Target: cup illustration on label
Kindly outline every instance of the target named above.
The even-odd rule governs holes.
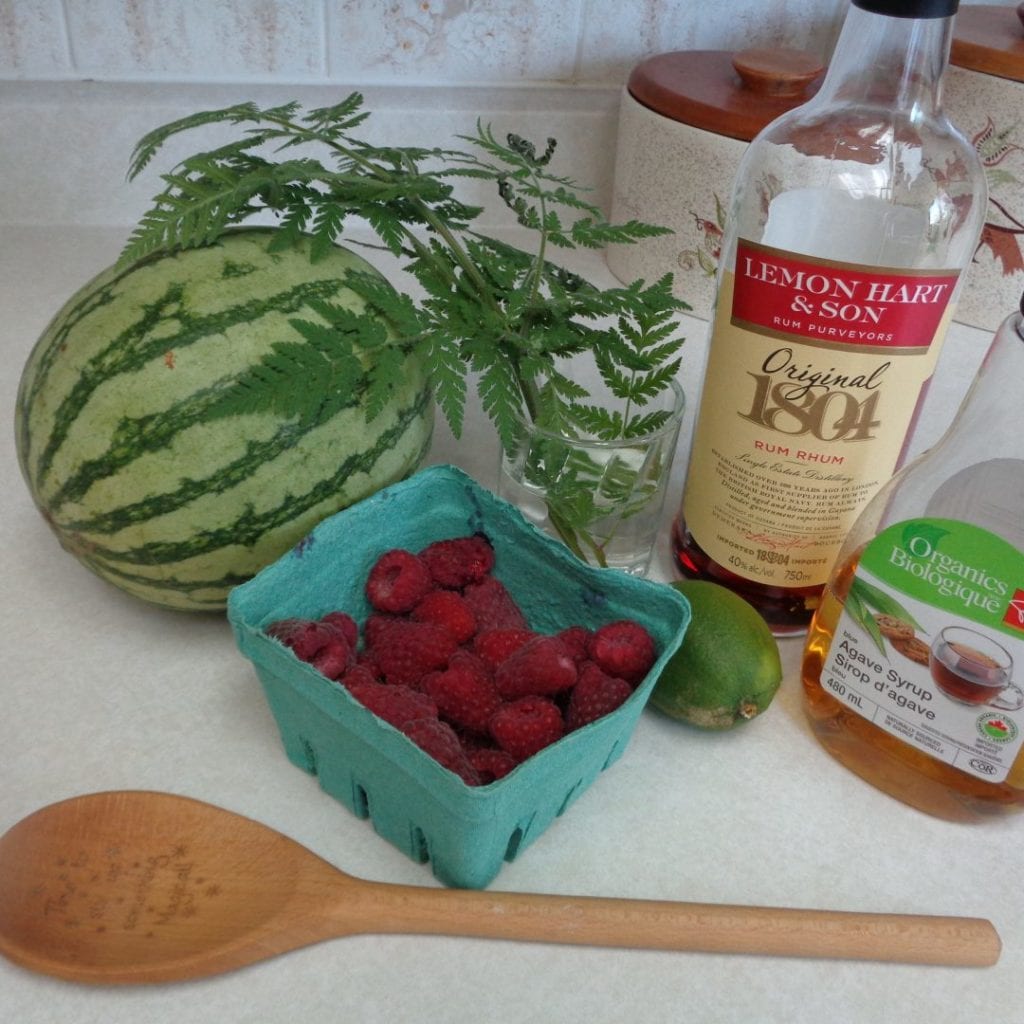
[[[999,643],[974,630],[958,626],[946,626],[932,644],[929,661],[931,675],[937,686],[948,698],[959,703],[972,706],[988,705],[1005,710],[1016,710],[1024,706],[1024,691],[1011,681],[1012,660],[1010,655]]]

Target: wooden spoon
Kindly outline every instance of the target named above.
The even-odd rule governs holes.
[[[292,840],[252,820],[196,800],[158,792],[112,791],[77,797],[42,808],[15,825],[0,840],[0,952],[25,967],[67,979],[95,983],[145,983],[194,978],[226,971],[329,938],[360,933],[427,933],[579,944],[735,953],[887,960],[929,964],[987,966],[997,961],[1001,943],[991,923],[979,919],[821,911],[460,890],[367,882],[343,873]]]

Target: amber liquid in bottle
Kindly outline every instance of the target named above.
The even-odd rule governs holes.
[[[717,562],[702,549],[687,527],[681,511],[672,524],[671,551],[677,568],[686,578],[710,580],[727,587],[748,601],[766,621],[775,637],[783,637],[802,634],[807,630],[810,619],[819,605],[824,588],[823,584],[805,587],[778,587],[759,583],[736,574]],[[906,439],[896,468],[904,464],[912,437],[928,393],[930,379],[922,388],[912,415]]]
[[[845,565],[826,587],[808,634],[801,671],[807,718],[817,739],[840,763],[871,784],[907,804],[932,815],[953,821],[974,822],[1024,808],[1024,756],[1019,756],[1005,782],[995,785],[953,768],[891,735],[832,696],[821,685],[820,678],[857,564],[856,557]]]
[[[818,604],[822,590],[822,585],[810,587],[774,587],[749,580],[732,572],[712,559],[698,544],[686,527],[681,514],[674,522],[671,541],[672,551],[676,565],[682,574],[688,578],[709,580],[727,587],[748,601],[766,621],[775,636],[797,635],[806,632],[809,618]]]

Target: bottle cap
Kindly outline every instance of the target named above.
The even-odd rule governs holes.
[[[852,0],[852,5],[869,12],[887,16],[916,19],[931,19],[955,16],[960,0]]]

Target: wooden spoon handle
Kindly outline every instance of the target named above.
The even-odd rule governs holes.
[[[454,890],[434,890],[369,882],[362,909],[364,931],[456,935],[588,945],[821,958],[840,958],[954,966],[990,966],[998,961],[1002,944],[992,924],[985,919],[938,916],[885,914],[620,899]],[[356,909],[350,900],[344,913],[351,926]]]

